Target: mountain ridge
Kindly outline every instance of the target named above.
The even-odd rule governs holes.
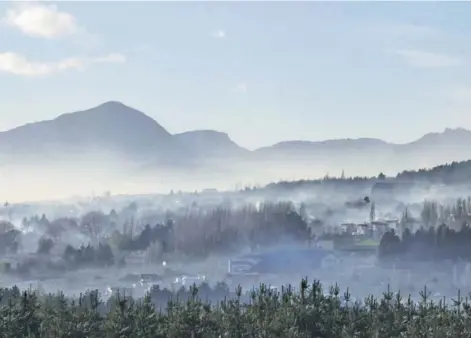
[[[168,131],[154,119],[142,112],[117,101],[110,101],[85,110],[62,114],[51,120],[29,123],[0,133],[0,154],[37,154],[39,158],[42,153],[78,153],[93,150],[108,151],[128,157],[133,161],[174,164],[182,165],[200,161],[204,158],[213,158],[220,161],[230,158],[234,160],[247,160],[255,163],[265,160],[287,161],[289,159],[299,161],[323,161],[330,162],[370,160],[374,157],[378,165],[386,166],[389,161],[412,161],[417,165],[436,165],[444,162],[465,160],[471,158],[471,131],[463,128],[451,129],[447,128],[442,132],[428,133],[409,143],[395,144],[376,138],[352,138],[332,139],[320,141],[294,140],[282,141],[272,145],[251,150],[240,146],[226,133],[214,130],[194,130],[173,134]]]
[[[203,133],[222,134],[228,137],[231,142],[237,143],[231,139],[229,133],[211,129],[198,129],[185,131],[172,134],[169,132],[154,119],[141,111],[125,104],[119,101],[108,101],[94,107],[83,110],[65,113],[59,115],[52,119],[26,123],[4,131],[0,131],[0,135],[12,132],[17,130],[68,118],[75,115],[99,111],[99,112],[103,112],[102,108],[106,108],[107,113],[111,113],[109,117],[117,112],[122,112],[125,108],[128,112],[138,113],[144,116],[150,121],[159,125],[164,131],[170,135],[175,136],[194,133]],[[365,137],[353,138],[349,137],[345,138],[337,138],[322,140],[286,140],[280,141],[271,145],[259,147],[252,150],[239,146],[249,151],[257,151],[262,149],[280,146],[291,143],[316,144],[327,144],[345,142],[369,142],[373,143],[395,145],[395,146],[408,145],[422,140],[426,138],[455,133],[467,134],[471,135],[471,130],[459,127],[457,128],[444,128],[444,131],[440,132],[430,132],[414,140],[408,142],[402,143],[389,142],[379,138],[371,138]]]

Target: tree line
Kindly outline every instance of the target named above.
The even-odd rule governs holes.
[[[287,191],[307,188],[332,187],[346,186],[353,187],[358,187],[371,186],[379,180],[383,180],[387,179],[391,181],[421,182],[431,184],[442,184],[446,185],[463,184],[467,184],[471,179],[471,160],[466,161],[453,162],[429,168],[423,168],[415,170],[405,170],[394,176],[387,177],[384,173],[380,172],[378,175],[369,177],[357,176],[347,176],[343,171],[340,176],[334,176],[327,174],[324,177],[316,179],[305,179],[293,181],[287,181],[283,180],[278,182],[271,183],[264,187],[255,189],[249,189],[248,191],[260,190],[277,191]]]
[[[381,258],[399,258],[411,260],[420,260],[433,261],[443,259],[471,261],[471,197],[464,199],[459,197],[453,205],[443,205],[433,201],[424,201],[422,209],[419,216],[414,218],[406,208],[403,214],[400,222],[398,231],[392,230],[385,233],[381,239],[378,253]],[[411,229],[412,224],[420,224],[419,229]]]
[[[96,216],[84,215],[80,220],[66,219],[48,221],[46,216],[39,219],[46,235],[38,240],[38,257],[30,259],[22,265],[18,272],[25,274],[53,250],[61,242],[63,234],[74,232],[87,235],[89,241],[78,247],[67,245],[60,254],[63,260],[60,265],[47,264],[48,268],[61,270],[76,269],[86,266],[94,266],[103,267],[115,264],[125,264],[125,253],[141,251],[146,253],[147,258],[155,262],[165,260],[167,256],[176,255],[194,257],[205,257],[212,254],[235,252],[242,247],[267,247],[281,243],[290,242],[308,244],[316,240],[311,229],[316,226],[307,220],[305,205],[297,208],[291,203],[281,203],[248,204],[240,208],[232,209],[222,207],[209,210],[189,208],[186,213],[166,213],[167,219],[152,226],[149,224],[138,227],[137,222],[132,219],[123,221],[116,218],[116,212],[112,211],[108,214],[100,213]],[[406,209],[403,214],[398,229],[385,233],[381,239],[378,254],[382,257],[406,257],[418,259],[458,258],[467,259],[471,254],[466,243],[470,243],[471,237],[469,227],[471,223],[471,198],[457,200],[453,205],[444,205],[431,201],[424,201],[421,212],[416,218]],[[0,248],[5,252],[16,252],[21,242],[22,233],[6,222],[0,223]],[[420,224],[419,230],[412,227],[416,224]]]
[[[363,303],[355,302],[348,289],[343,292],[335,285],[324,291],[320,282],[309,283],[304,279],[297,290],[290,286],[277,291],[262,285],[251,292],[247,299],[243,299],[241,289],[237,288],[231,297],[212,303],[201,298],[197,287],[193,286],[183,298],[174,297],[161,304],[155,302],[150,293],[141,299],[117,295],[104,303],[96,291],[88,292],[78,298],[67,298],[62,293],[45,295],[32,290],[21,291],[15,287],[11,289],[0,289],[0,336],[12,338],[60,338],[64,337],[111,338],[119,337],[134,338],[205,338],[234,337],[269,338],[327,337],[331,338],[364,337],[416,338],[429,337],[469,337],[471,333],[471,307],[467,299],[458,293],[457,298],[447,304],[445,300],[434,302],[426,288],[420,293],[420,301],[386,290],[381,298],[367,297]]]
[[[167,212],[163,221],[153,225],[139,223],[138,216],[131,214],[129,218],[119,218],[114,210],[107,214],[100,212],[91,212],[84,215],[79,219],[65,218],[49,221],[45,215],[23,221],[45,235],[38,240],[37,255],[30,257],[19,265],[15,272],[25,275],[32,269],[54,252],[62,257],[62,261],[56,263],[46,262],[48,268],[57,270],[78,269],[85,266],[95,266],[102,267],[117,264],[125,264],[126,253],[144,251],[150,260],[163,260],[166,256],[175,255],[194,257],[205,257],[212,254],[227,253],[238,250],[242,247],[262,247],[289,241],[297,243],[308,243],[312,238],[311,229],[303,214],[302,208],[298,209],[291,203],[279,203],[264,203],[257,206],[250,204],[234,209],[220,207],[208,210],[189,207],[187,211],[182,213]],[[5,253],[15,254],[19,251],[24,234],[8,222],[2,222],[0,230],[0,249]],[[69,244],[63,249],[59,249],[64,241],[72,236],[83,237],[85,241],[78,247]],[[9,265],[6,270],[13,272]]]

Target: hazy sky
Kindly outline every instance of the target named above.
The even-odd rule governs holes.
[[[0,2],[0,129],[5,130],[28,122],[53,118],[59,114],[88,108],[110,100],[117,100],[141,110],[154,118],[172,133],[195,129],[214,129],[226,132],[239,144],[251,148],[293,139],[319,140],[334,138],[376,137],[395,142],[408,142],[430,131],[440,131],[447,127],[471,127],[471,3],[375,2],[350,3],[330,2],[201,2],[197,3],[167,2],[59,2],[55,4],[40,2]]]

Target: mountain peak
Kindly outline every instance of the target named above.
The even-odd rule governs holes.
[[[193,136],[191,137],[196,137],[200,139],[205,139],[212,140],[216,139],[221,140],[230,140],[230,138],[228,134],[224,132],[217,131],[215,130],[206,129],[204,130],[196,130],[184,132],[177,134],[175,134],[175,136],[184,137]]]
[[[108,101],[107,101],[101,104],[102,105],[118,105],[125,106],[125,104],[120,101],[112,100]]]
[[[442,132],[446,134],[453,133],[469,133],[470,131],[464,128],[459,127],[457,128],[445,128],[444,132]]]
[[[134,109],[130,107],[119,101],[107,101],[95,107],[96,108],[108,108],[121,109],[123,108]]]
[[[136,109],[117,101],[109,101],[85,110],[62,114],[53,121],[65,125],[80,125],[87,129],[109,129],[122,130],[123,128],[130,129],[138,129],[150,131],[152,129],[162,134],[171,135],[153,119],[144,113]]]
[[[33,123],[2,133],[3,145],[11,149],[23,149],[27,153],[34,153],[36,148],[40,147],[52,152],[50,149],[62,149],[65,154],[69,152],[90,149],[96,152],[103,151],[137,158],[140,156],[144,158],[158,149],[160,145],[165,144],[164,150],[173,149],[172,135],[153,119],[142,112],[116,101],[108,101],[90,109],[63,114],[52,120]]]
[[[471,136],[471,131],[463,128],[445,128],[443,132],[434,132],[428,133],[423,136],[412,143],[412,144],[432,142],[435,141],[447,139],[451,141],[451,140],[455,140],[459,141],[462,140],[463,142],[468,140]]]

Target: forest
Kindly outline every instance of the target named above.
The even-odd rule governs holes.
[[[468,183],[471,178],[471,160],[467,160],[469,161],[454,162],[437,166],[429,169],[424,169],[404,171],[398,174],[397,173],[397,178],[402,180],[421,181],[437,184],[447,184],[447,185]]]
[[[105,337],[157,338],[162,337],[187,338],[252,337],[256,338],[319,337],[337,338],[342,337],[402,337],[469,337],[471,333],[471,307],[467,298],[458,293],[456,299],[433,301],[427,288],[420,292],[421,300],[415,301],[409,296],[402,297],[400,293],[386,291],[381,298],[368,297],[363,302],[355,301],[347,289],[342,292],[338,286],[333,286],[324,291],[320,282],[303,280],[297,289],[290,287],[274,290],[262,284],[243,299],[240,287],[219,303],[213,303],[200,297],[198,288],[194,286],[187,290],[184,298],[175,294],[162,304],[155,300],[152,291],[140,300],[118,294],[103,304],[97,292],[91,291],[75,299],[68,299],[63,294],[46,295],[30,290],[21,291],[16,288],[0,290],[0,337],[20,338]]]
[[[471,179],[471,160],[466,161],[448,163],[431,168],[425,168],[414,170],[405,170],[392,177],[388,177],[381,172],[376,176],[371,177],[355,176],[348,176],[343,172],[338,176],[326,174],[325,176],[319,179],[306,179],[294,181],[280,181],[269,184],[265,187],[254,187],[245,189],[246,193],[262,189],[270,191],[284,192],[304,188],[326,186],[337,187],[345,185],[352,187],[358,187],[371,186],[379,180],[393,180],[411,182],[418,182],[432,184],[442,184],[446,185],[467,184]]]

